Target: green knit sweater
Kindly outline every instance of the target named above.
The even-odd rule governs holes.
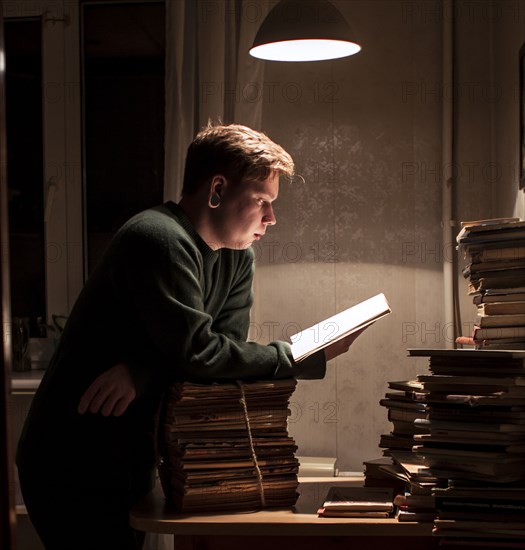
[[[151,487],[154,458],[154,419],[164,387],[175,381],[205,382],[293,377],[302,378],[323,378],[325,371],[324,353],[320,352],[299,364],[294,363],[289,346],[286,342],[273,342],[268,345],[246,342],[252,298],[253,250],[213,250],[202,240],[178,205],[168,203],[137,215],[121,228],[86,284],[70,315],[56,352],[33,401],[18,448],[17,461],[20,473],[34,484],[58,483],[64,485],[126,489],[135,494],[143,494]],[[81,395],[98,375],[119,362],[124,362],[131,368],[139,395],[121,418],[89,414],[79,415],[76,410]]]

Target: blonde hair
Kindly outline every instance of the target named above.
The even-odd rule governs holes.
[[[215,125],[209,124],[196,135],[187,152],[183,185],[183,194],[192,194],[204,183],[215,175],[223,175],[235,184],[244,180],[253,181],[263,181],[274,171],[291,178],[294,174],[294,162],[290,155],[279,145],[275,143],[263,133],[244,126],[235,124],[225,125]]]

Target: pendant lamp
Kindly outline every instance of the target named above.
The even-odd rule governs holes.
[[[352,55],[360,51],[361,47],[354,41],[350,27],[340,12],[327,0],[282,0],[269,13],[261,24],[249,53],[254,57],[265,60],[298,62],[323,60],[340,58]]]

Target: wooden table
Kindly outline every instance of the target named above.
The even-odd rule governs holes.
[[[394,519],[342,518],[318,518],[316,511],[330,487],[336,484],[362,485],[362,478],[351,478],[302,478],[299,489],[301,495],[294,509],[273,510],[248,513],[211,514],[183,515],[170,511],[160,490],[154,491],[131,512],[130,522],[133,527],[142,531],[174,535],[174,550],[323,550],[342,549],[377,550],[384,549],[424,550],[437,548],[437,540],[431,537],[432,523],[402,523]]]

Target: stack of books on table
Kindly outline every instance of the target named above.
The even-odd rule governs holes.
[[[385,394],[385,398],[380,400],[380,404],[388,409],[388,419],[392,424],[392,431],[387,434],[382,434],[380,438],[380,446],[383,450],[383,455],[389,455],[391,450],[411,450],[413,443],[413,437],[415,433],[420,433],[421,429],[413,422],[417,419],[421,419],[426,417],[426,405],[424,401],[423,386],[418,380],[409,380],[407,381],[392,381],[388,382],[389,391]]]
[[[525,391],[525,351],[453,350],[408,350],[412,357],[428,356],[430,374],[417,377],[425,389],[428,419],[415,420],[427,429],[428,433],[414,436],[414,451],[429,468],[430,472],[441,481],[433,491],[438,512],[434,528],[434,534],[454,541],[454,545],[475,545],[502,548],[512,544],[525,545]]]
[[[388,488],[372,487],[339,487],[335,486],[330,488],[328,493],[322,506],[318,511],[319,517],[354,517],[385,518],[389,517],[394,510],[392,489]]]
[[[396,469],[390,456],[384,456],[367,460],[363,462],[364,486],[369,487],[388,487],[393,489],[393,494],[396,495],[405,492],[407,481],[406,477]]]
[[[439,509],[439,515],[435,522],[434,534],[449,540],[448,546],[455,545],[459,547],[465,547],[469,541],[471,549],[474,544],[479,548],[525,548],[525,485],[519,485],[511,484],[507,485],[476,482],[455,481],[451,480],[448,487],[434,490],[436,505]],[[459,544],[462,539],[463,545]]]
[[[473,336],[477,347],[491,349],[525,349],[525,222],[515,218],[484,220],[476,222],[462,222],[462,228],[457,237],[458,249],[463,252],[468,264],[463,271],[463,275],[469,280],[468,292],[477,308],[477,317]]]
[[[299,467],[294,440],[288,435],[287,422],[289,401],[297,381],[288,379],[247,383],[215,384],[207,385],[182,383],[171,386],[161,412],[159,432],[159,474],[166,498],[179,512],[242,511],[293,506],[297,498],[297,473]]]
[[[415,421],[427,419],[427,412],[423,385],[417,380],[388,382],[389,390],[380,402],[388,411],[388,418],[393,426],[391,433],[381,435],[380,443],[384,456],[373,461],[364,461],[365,485],[375,486],[380,484],[389,485],[388,479],[397,481],[397,485],[393,485],[395,492],[394,504],[398,506],[397,518],[401,521],[432,521],[435,516],[431,492],[436,480],[428,471],[421,458],[417,457],[412,451],[415,435],[426,432],[425,428],[420,427]]]
[[[400,521],[407,521],[430,522],[436,517],[435,500],[431,493],[436,484],[437,479],[430,474],[422,459],[418,457],[411,451],[392,451],[391,456],[365,462],[365,487],[391,487],[394,495],[393,503],[397,508],[396,518]]]
[[[392,451],[391,456],[396,470],[400,470],[404,475],[406,479],[405,491],[395,496],[394,503],[398,508],[396,517],[400,521],[407,522],[407,521],[430,522],[434,520],[436,515],[435,500],[432,494],[432,490],[436,487],[439,480],[432,474],[421,458],[411,451]]]

